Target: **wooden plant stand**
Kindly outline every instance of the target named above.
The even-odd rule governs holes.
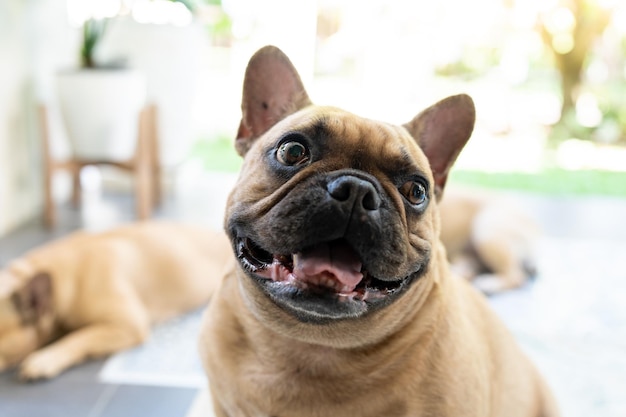
[[[153,208],[161,203],[162,196],[161,181],[161,169],[159,159],[158,138],[156,125],[157,117],[157,110],[155,105],[148,105],[141,111],[138,131],[137,144],[134,156],[129,161],[89,160],[73,157],[65,161],[56,161],[51,154],[47,108],[41,104],[39,111],[42,143],[44,207],[43,214],[44,225],[48,228],[53,228],[56,224],[56,209],[53,197],[52,186],[54,173],[58,170],[68,170],[72,177],[73,188],[72,195],[72,204],[76,207],[80,206],[81,196],[80,172],[86,165],[108,165],[117,167],[134,175],[136,217],[140,220],[148,219],[151,215]]]

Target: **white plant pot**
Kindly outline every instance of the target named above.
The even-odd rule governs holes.
[[[198,78],[201,52],[206,45],[206,34],[201,25],[195,23],[188,26],[180,27],[169,24],[157,24],[139,23],[130,18],[118,18],[110,21],[104,36],[96,50],[96,58],[101,62],[123,60],[128,67],[141,71],[146,77],[147,93],[148,100],[157,106],[157,124],[160,152],[160,162],[167,168],[176,166],[186,159],[196,138],[192,128],[192,115],[195,98],[198,88]]]
[[[81,159],[115,161],[126,161],[133,157],[136,150],[140,113],[146,102],[146,83],[143,75],[135,70],[121,69],[86,69],[62,72],[57,74],[57,89],[60,109],[73,154],[77,158]]]

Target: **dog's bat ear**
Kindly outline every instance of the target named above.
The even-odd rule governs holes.
[[[417,142],[428,159],[432,170],[435,182],[435,194],[437,199],[441,198],[447,179],[449,171],[462,149],[470,137],[473,130],[475,119],[475,109],[473,101],[468,95],[463,94],[449,97],[424,110],[411,121],[404,126]]]
[[[35,323],[45,314],[51,310],[52,306],[52,285],[50,273],[45,272],[39,272],[32,277],[25,285],[13,294],[12,301],[21,318],[24,323]]]
[[[288,57],[279,48],[272,46],[266,46],[254,54],[248,64],[244,79],[242,105],[242,118],[237,135],[235,147],[238,153],[243,157],[254,141],[276,123],[290,114],[311,104],[299,75]]]

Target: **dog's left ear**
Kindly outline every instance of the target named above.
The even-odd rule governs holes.
[[[435,182],[435,195],[437,199],[441,199],[450,169],[456,159],[472,133],[475,120],[475,109],[473,101],[468,95],[463,94],[449,97],[424,110],[411,121],[404,126],[417,142],[428,159],[432,170]]]
[[[52,285],[50,273],[45,272],[39,272],[32,277],[25,285],[14,293],[11,298],[14,305],[21,318],[22,322],[30,324],[35,323],[45,314],[51,310],[52,306]]]
[[[299,75],[288,57],[279,48],[272,46],[266,46],[254,54],[250,60],[246,70],[243,87],[242,110],[242,118],[237,135],[235,146],[238,153],[243,157],[254,141],[276,123],[290,114],[311,104]]]

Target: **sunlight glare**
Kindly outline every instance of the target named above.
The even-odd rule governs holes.
[[[573,36],[569,33],[562,33],[555,35],[552,39],[552,46],[556,52],[563,55],[569,53],[574,49],[575,43]]]
[[[191,23],[193,19],[190,11],[181,3],[162,0],[141,0],[133,2],[132,12],[132,16],[134,20],[140,23],[165,24],[173,24],[176,26],[185,26]]]
[[[554,10],[547,13],[544,21],[547,29],[552,35],[556,35],[562,33],[571,33],[574,28],[576,24],[576,19],[572,11],[565,7],[559,7]]]
[[[602,122],[603,116],[598,104],[597,98],[592,93],[582,93],[576,101],[576,119],[581,126],[588,127],[597,127]]]
[[[113,17],[117,15],[121,7],[121,0],[67,0],[66,5],[68,20],[69,24],[73,27],[81,27],[85,21],[91,18],[100,19]]]

